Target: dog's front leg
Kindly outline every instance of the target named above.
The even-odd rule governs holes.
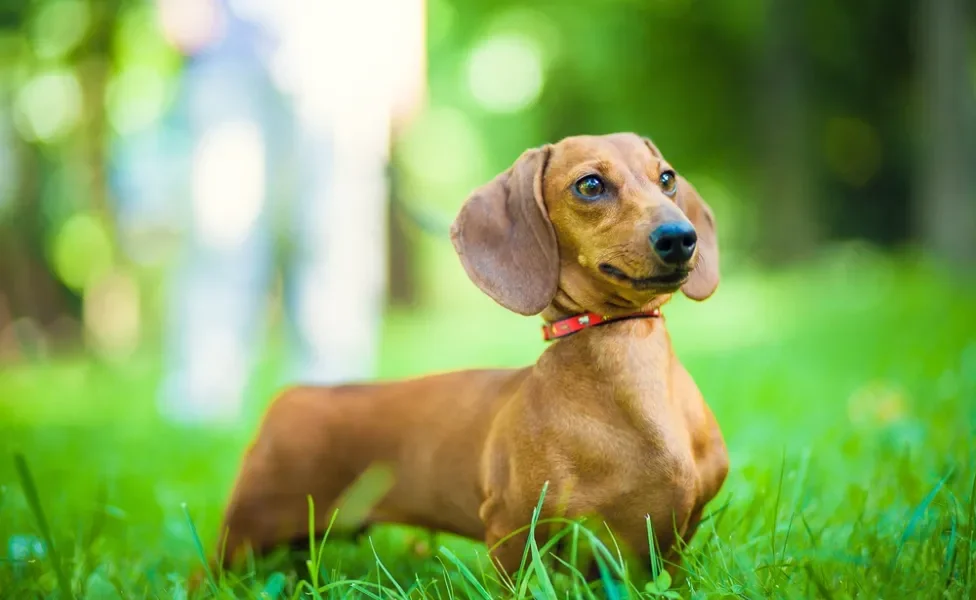
[[[489,548],[489,554],[497,568],[506,576],[514,580],[520,568],[522,561],[528,536],[526,532],[520,532],[507,538],[512,530],[504,527],[499,527],[486,533],[486,543]]]
[[[484,499],[479,508],[479,517],[484,526],[485,540],[491,561],[502,576],[514,579],[520,566],[528,537],[527,528],[512,534],[521,527],[511,517],[511,507],[505,502],[510,482],[509,476],[510,460],[506,439],[492,432],[487,440],[481,466],[481,482]]]

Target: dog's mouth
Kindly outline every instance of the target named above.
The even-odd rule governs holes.
[[[631,277],[618,268],[606,263],[598,265],[601,272],[619,281],[627,283],[637,290],[670,289],[676,289],[688,279],[690,271],[684,270],[675,270],[670,273],[641,278]]]

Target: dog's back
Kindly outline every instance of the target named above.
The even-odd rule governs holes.
[[[278,395],[267,411],[253,444],[247,451],[229,503],[222,531],[226,532],[226,557],[230,561],[246,542],[258,550],[268,550],[283,539],[308,537],[308,495],[314,496],[317,530],[327,526],[341,494],[372,466],[389,471],[392,487],[364,516],[366,523],[405,522],[473,537],[483,536],[483,526],[478,517],[480,455],[493,415],[529,371],[523,370],[474,370],[439,374],[402,381],[342,385],[331,387],[303,386],[289,388]]]

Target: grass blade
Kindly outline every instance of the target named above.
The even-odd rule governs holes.
[[[439,552],[446,557],[458,570],[462,576],[473,588],[478,595],[485,600],[492,600],[492,596],[488,592],[486,588],[481,584],[470,570],[447,548],[442,546]]]
[[[319,584],[318,577],[317,546],[315,538],[315,532],[316,528],[314,500],[311,494],[307,494],[307,498],[308,514],[307,512],[308,524],[309,546],[310,557],[306,564],[309,574],[312,589],[316,590],[315,595],[318,596],[317,591]]]
[[[261,598],[267,598],[270,600],[274,600],[278,598],[284,590],[286,583],[286,577],[280,572],[275,572],[268,578],[262,591]]]
[[[554,559],[566,567],[573,577],[574,589],[574,597],[578,599],[582,598],[581,590],[585,590],[588,597],[592,600],[596,600],[596,597],[590,589],[585,577],[574,565],[555,555]]]
[[[829,588],[817,574],[810,563],[804,564],[804,568],[807,573],[809,578],[813,583],[822,597],[830,600],[834,597]]]
[[[968,530],[969,528],[966,568],[963,577],[963,583],[964,589],[968,589],[971,584],[975,560],[968,559],[973,555],[976,550],[976,474],[974,474],[973,481],[970,494],[968,512]]]
[[[319,591],[320,584],[319,580],[321,555],[322,546],[317,546],[315,538],[316,526],[314,500],[311,494],[307,495],[308,513],[309,539],[309,558],[306,562],[306,567],[309,574],[311,592],[314,598],[321,599]],[[330,530],[335,518],[335,512],[329,526]],[[323,539],[323,543],[328,534],[328,531]]]
[[[773,512],[772,525],[770,533],[770,538],[771,554],[775,562],[776,553],[776,531],[778,523],[780,505],[786,465],[786,455],[784,449],[781,461],[781,465],[777,488],[776,498],[773,507]]]
[[[619,590],[616,585],[607,566],[607,562],[598,551],[594,556],[597,563],[597,567],[600,574],[600,579],[606,593],[608,600],[620,600],[620,595]]]
[[[578,563],[579,525],[580,524],[574,523],[572,530],[570,553],[571,570],[576,572],[579,576],[578,580],[575,576],[573,579],[574,594],[576,598],[581,598],[580,587],[580,580],[582,580],[582,586],[586,588],[586,581],[584,576],[575,567]]]
[[[890,568],[893,572],[905,544],[912,535],[928,509],[941,490],[951,473],[938,481],[934,487],[916,507],[912,512],[910,519],[901,536],[893,559]]]
[[[548,486],[549,482],[545,481],[540,498],[534,511],[529,530],[529,547],[532,554],[532,566],[547,598],[556,599],[557,597],[555,590],[544,563],[535,537],[536,528],[542,509],[544,499]]]
[[[182,503],[181,508],[187,521],[198,557],[202,564],[207,581],[211,589],[215,596],[219,596],[219,588],[212,571],[200,538],[197,530],[188,510],[187,503]]]
[[[372,539],[370,537],[369,544],[372,552],[376,561],[378,567],[386,576],[394,586],[399,593],[401,598],[407,599],[407,594],[385,566],[382,562],[375,549]]]
[[[70,583],[65,573],[48,524],[40,502],[38,491],[24,456],[18,453],[13,456],[15,465],[25,497],[36,520],[42,537],[47,547],[47,553],[55,573],[60,590],[64,597],[70,599],[74,598]]]
[[[950,496],[954,500],[951,504],[951,510],[949,514],[950,522],[949,540],[946,547],[944,565],[944,588],[948,589],[952,582],[954,576],[957,550],[956,549],[958,531],[957,530],[957,513],[958,507],[955,499],[950,492]]]
[[[648,539],[650,569],[651,567],[652,580],[656,580],[663,568],[661,561],[656,537],[653,532],[653,525],[649,515],[645,515],[645,520]]]

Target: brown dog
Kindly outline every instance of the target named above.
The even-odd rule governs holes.
[[[225,516],[226,545],[222,555],[232,561],[248,545],[258,553],[309,535],[308,494],[315,500],[317,526],[324,528],[341,494],[371,463],[389,464],[394,483],[367,516],[366,522],[397,522],[431,528],[485,541],[504,572],[517,571],[528,535],[525,531],[496,546],[507,535],[528,525],[545,482],[550,483],[541,515],[600,516],[618,540],[639,557],[649,556],[647,516],[665,557],[673,555],[677,535],[687,541],[695,534],[704,506],[719,492],[728,471],[728,456],[718,425],[689,374],[675,356],[659,308],[678,290],[697,301],[710,297],[719,282],[718,251],[713,214],[694,188],[674,171],[651,141],[633,134],[571,137],[524,153],[513,166],[473,193],[455,221],[451,236],[466,273],[479,288],[504,307],[524,315],[542,314],[553,342],[531,368],[463,371],[391,383],[289,389],[274,400],[244,461]]]

